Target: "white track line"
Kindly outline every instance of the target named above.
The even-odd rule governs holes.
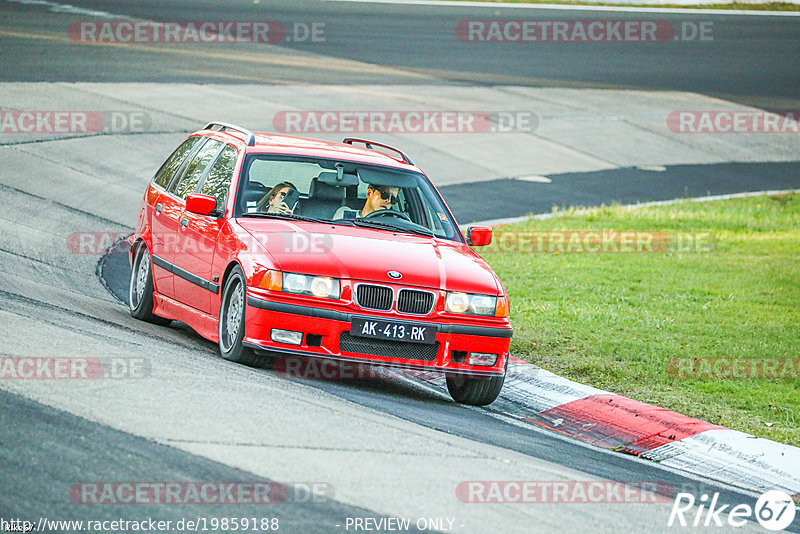
[[[444,7],[472,7],[498,9],[521,9],[544,10],[632,12],[641,13],[659,13],[713,15],[775,16],[786,17],[800,17],[800,12],[762,11],[711,9],[685,8],[636,7],[626,6],[563,5],[559,4],[527,4],[507,3],[435,0],[322,0],[329,2],[371,3],[413,5]],[[796,0],[781,0],[788,3],[800,3]]]
[[[660,201],[656,201],[644,202],[635,204],[623,205],[621,207],[629,210],[647,207],[658,206],[665,206],[687,202],[705,202],[768,195],[775,195],[800,192],[800,190],[794,189],[787,190],[773,190],[698,197]],[[473,222],[463,225],[459,225],[465,228],[468,226],[496,226],[521,222],[532,220],[543,220],[565,215],[565,211],[559,211],[555,213],[550,213],[530,215],[516,217],[493,219]],[[585,207],[587,211],[597,207]]]

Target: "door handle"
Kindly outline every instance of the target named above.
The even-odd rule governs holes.
[[[180,222],[181,226],[186,227],[188,226],[189,222],[190,221],[186,218],[182,218]]]
[[[157,203],[155,207],[156,212],[161,213],[163,208],[163,206],[161,203]]]

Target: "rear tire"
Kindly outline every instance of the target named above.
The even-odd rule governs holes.
[[[469,377],[458,374],[448,374],[446,377],[446,382],[449,393],[454,400],[459,403],[478,406],[485,406],[491,404],[499,395],[503,386],[507,370],[508,358],[506,360],[503,376],[494,377]]]
[[[132,317],[143,321],[162,326],[170,324],[171,320],[153,314],[154,298],[154,286],[152,278],[152,268],[151,257],[146,244],[142,243],[136,246],[131,272],[131,277],[129,287],[129,309]]]
[[[225,282],[221,297],[218,332],[219,336],[219,348],[221,356],[228,360],[250,366],[260,366],[264,360],[251,349],[243,345],[245,331],[246,285],[244,274],[240,266],[236,265],[231,272]]]

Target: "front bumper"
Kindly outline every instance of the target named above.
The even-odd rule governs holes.
[[[350,310],[344,311],[315,307],[302,303],[273,301],[248,294],[245,321],[245,345],[253,348],[299,356],[313,356],[348,361],[425,370],[436,370],[476,376],[503,376],[513,330],[510,326],[486,326],[462,323],[442,323],[429,317],[422,317],[418,320],[410,320],[406,317]],[[432,326],[436,328],[435,344],[427,344],[364,338],[350,335],[351,320],[355,317],[388,320],[409,325]],[[304,336],[300,345],[276,342],[271,339],[272,328],[301,332]],[[494,366],[477,366],[467,364],[470,352],[499,354]]]

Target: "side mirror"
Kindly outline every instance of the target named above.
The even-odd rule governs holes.
[[[216,201],[215,197],[208,195],[192,193],[187,196],[186,201],[186,210],[192,213],[203,215],[209,215],[216,210]]]
[[[481,226],[471,226],[467,228],[467,243],[472,246],[486,246],[490,244],[492,240],[493,230],[491,227]]]

